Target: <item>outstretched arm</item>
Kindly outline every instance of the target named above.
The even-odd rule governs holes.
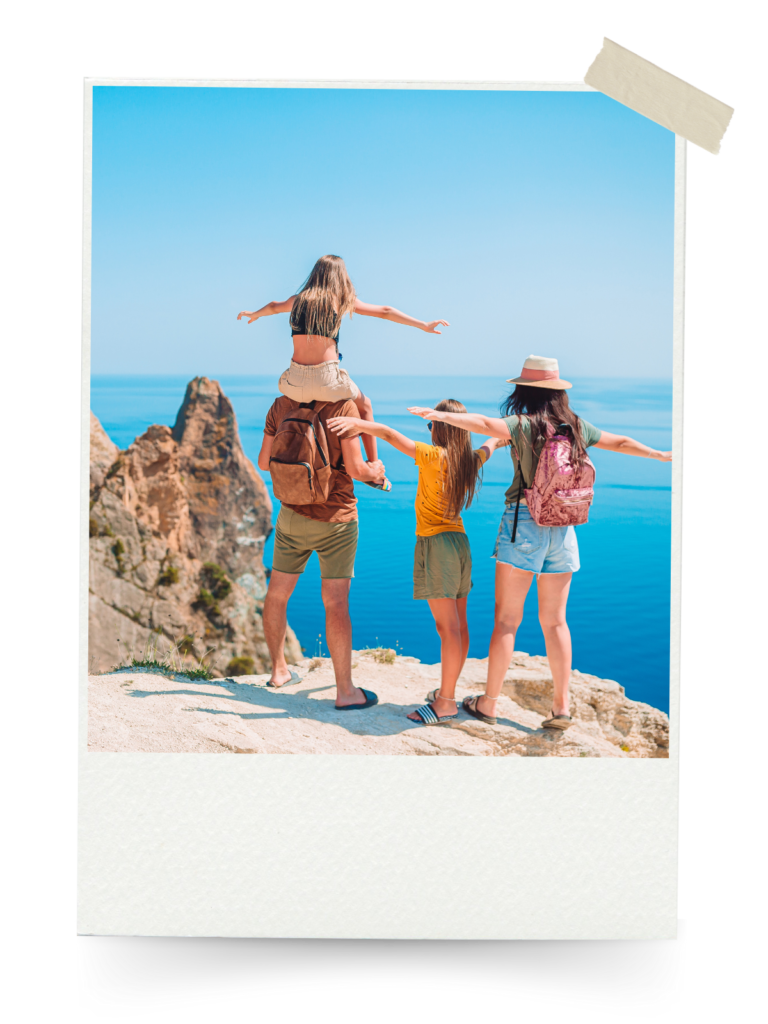
[[[353,479],[366,483],[383,484],[386,478],[384,465],[380,460],[372,461],[364,461],[362,454],[359,439],[341,439],[342,457],[346,470]]]
[[[441,334],[442,332],[435,329],[438,325],[449,326],[446,320],[437,320],[430,322],[422,321],[405,314],[391,306],[377,305],[365,303],[357,299],[354,308],[354,312],[369,316],[385,319],[408,326],[412,326],[431,334]]]
[[[416,446],[414,441],[384,424],[352,417],[343,416],[331,418],[327,421],[331,430],[341,438],[347,438],[354,437],[361,433],[365,433],[386,441],[394,447],[411,458],[415,457],[416,451]]]
[[[503,443],[498,439],[494,437],[489,437],[485,439],[480,447],[480,450],[484,450],[486,454],[486,462],[490,459],[494,452],[500,445],[503,447]]]
[[[282,302],[274,301],[268,303],[260,309],[252,312],[244,311],[240,312],[237,317],[238,322],[243,317],[248,317],[249,324],[262,317],[291,311],[296,296],[295,295]]]
[[[667,462],[672,461],[672,451],[659,451],[628,436],[618,435],[603,431],[600,440],[596,443],[595,447],[602,449],[640,457],[649,458]]]
[[[468,413],[454,413],[421,407],[409,407],[407,411],[426,420],[441,421],[468,431],[486,434],[498,439],[507,441],[511,438],[506,424],[503,419]]]

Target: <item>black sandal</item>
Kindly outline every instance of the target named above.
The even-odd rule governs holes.
[[[477,705],[481,696],[487,696],[478,694],[473,696],[466,696],[462,702],[462,707],[467,713],[486,724],[493,725],[497,725],[497,717],[486,715],[478,710]],[[486,698],[492,700],[498,700],[498,698]]]
[[[359,710],[366,709],[375,705],[378,703],[378,696],[373,692],[360,687],[360,688],[366,699],[364,703],[360,703],[342,706],[334,705],[335,710],[341,710],[345,711],[350,710]]]

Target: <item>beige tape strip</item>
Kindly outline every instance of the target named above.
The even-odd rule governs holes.
[[[585,83],[714,154],[719,153],[721,140],[733,114],[733,108],[696,88],[605,37],[603,47],[585,75]]]

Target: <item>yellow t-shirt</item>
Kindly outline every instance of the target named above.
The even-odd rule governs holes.
[[[419,474],[415,507],[417,524],[416,529],[416,536],[433,536],[442,532],[465,532],[461,517],[451,521],[445,518],[445,504],[443,494],[442,467],[444,453],[441,447],[421,442],[416,442],[415,463],[419,469]],[[488,454],[486,448],[474,451],[484,464]]]

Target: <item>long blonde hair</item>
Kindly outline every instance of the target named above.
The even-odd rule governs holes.
[[[463,508],[470,506],[481,484],[481,462],[472,449],[471,433],[463,429],[435,420],[432,427],[432,443],[444,450],[445,458],[443,465],[443,495],[445,502],[445,515],[447,519],[454,520],[458,518]],[[464,414],[467,410],[463,404],[453,398],[440,401],[435,407],[435,411],[445,411]]]
[[[297,293],[291,313],[290,321],[293,328],[304,322],[306,334],[332,337],[345,313],[352,314],[356,298],[356,292],[348,275],[344,261],[340,256],[326,255],[317,260],[309,276]]]

